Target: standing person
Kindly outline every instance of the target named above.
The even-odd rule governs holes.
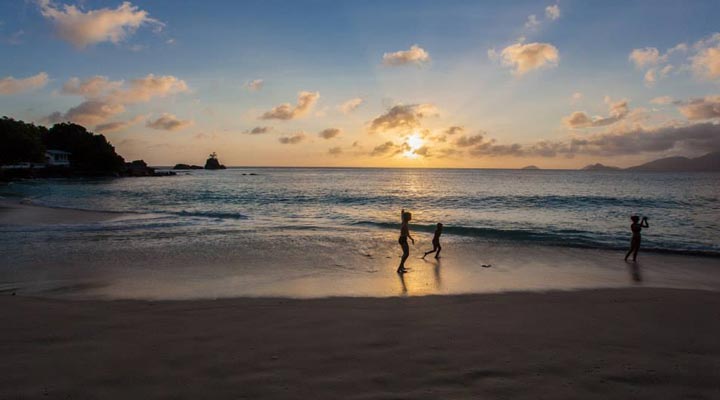
[[[632,223],[631,226],[632,235],[630,248],[625,257],[625,262],[632,253],[633,255],[633,262],[636,262],[637,254],[639,250],[641,242],[641,232],[642,228],[648,228],[649,226],[647,221],[647,217],[643,217],[641,222],[637,222],[640,220],[638,216],[631,216]]]
[[[402,209],[401,212],[401,218],[402,222],[401,227],[400,236],[398,241],[403,251],[403,253],[400,264],[397,270],[398,273],[403,273],[407,272],[404,266],[405,262],[409,256],[409,246],[407,241],[409,237],[414,245],[414,238],[410,235],[409,230],[408,223],[412,218],[412,214]]]
[[[425,252],[422,258],[424,259],[427,255],[436,252],[435,258],[439,260],[439,255],[442,248],[441,248],[439,239],[442,233],[443,227],[443,223],[438,223],[432,240],[433,248],[432,250]]]

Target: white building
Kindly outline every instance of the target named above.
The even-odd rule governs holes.
[[[57,150],[48,150],[45,152],[46,164],[49,166],[70,166],[69,157],[71,153],[65,151]]]

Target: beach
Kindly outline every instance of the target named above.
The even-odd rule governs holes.
[[[641,399],[678,398],[711,399],[720,397],[720,295],[709,291],[635,288],[621,289],[479,295],[376,298],[275,299],[271,298],[180,301],[80,301],[4,295],[0,300],[5,329],[0,330],[0,345],[4,360],[0,364],[0,398],[87,398],[120,399],[134,398],[365,399],[509,398],[516,399]]]
[[[223,219],[179,217],[182,230],[177,231],[175,217],[169,223],[166,216],[48,207],[7,200],[0,203],[0,224],[3,228],[0,249],[5,256],[0,262],[0,293],[93,300],[187,300],[244,297],[287,297],[291,298],[412,296],[612,288],[649,287],[693,289],[720,291],[717,257],[641,251],[638,263],[624,262],[622,250],[478,240],[454,235],[443,236],[443,257],[421,259],[422,252],[432,248],[430,235],[415,233],[417,243],[412,245],[407,274],[396,274],[400,251],[395,230],[351,226],[347,227],[257,227],[251,220],[246,228]]]
[[[628,236],[626,222],[609,220],[619,209],[647,201],[632,197],[556,195],[486,195],[480,205],[462,182],[482,173],[431,171],[430,176],[454,176],[458,200],[435,192],[453,207],[431,202],[426,210],[418,206],[429,198],[406,190],[388,196],[382,183],[387,175],[408,174],[402,171],[262,171],[254,177],[230,170],[226,176],[196,175],[125,180],[18,182],[3,188],[0,217],[0,310],[6,329],[0,330],[0,398],[70,398],[425,399],[503,398],[512,399],[639,399],[678,398],[711,399],[720,397],[720,298],[714,197],[686,196],[680,187],[672,201],[659,197],[651,202],[654,215],[637,263],[623,261]],[[395,273],[399,260],[397,204],[415,204],[410,229],[417,243],[411,244],[407,275]],[[361,193],[328,196],[329,189],[318,183],[325,174],[376,179],[376,187]],[[430,247],[432,221],[446,220],[442,258],[419,258]],[[698,236],[688,236],[688,226],[677,222],[690,202],[707,216]],[[572,173],[548,173],[550,177],[491,171],[488,175],[514,176],[526,183],[541,177],[540,187],[560,179],[577,179]],[[296,195],[282,191],[295,180],[310,188]],[[468,209],[453,211],[458,202]]]

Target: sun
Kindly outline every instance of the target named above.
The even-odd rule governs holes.
[[[414,152],[419,149],[424,145],[424,141],[420,135],[416,133],[414,133],[407,138],[406,142],[410,149],[403,153],[403,156],[409,158],[416,158],[419,156]]]

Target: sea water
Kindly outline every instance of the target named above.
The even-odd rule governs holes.
[[[275,291],[256,292],[248,288],[277,287],[288,280],[344,273],[383,273],[397,262],[400,209],[412,211],[411,231],[426,248],[437,221],[445,224],[443,240],[447,257],[464,253],[463,266],[475,261],[492,264],[493,259],[478,259],[488,255],[508,261],[536,251],[544,257],[561,254],[592,254],[622,256],[629,243],[630,215],[648,216],[650,228],[643,230],[643,254],[703,256],[705,265],[720,262],[720,173],[658,173],[615,171],[606,172],[537,170],[287,168],[232,168],[221,171],[185,171],[170,177],[28,180],[0,186],[0,196],[42,206],[111,212],[116,216],[105,222],[0,227],[0,276],[7,287],[22,286],[32,287],[34,282],[101,281],[116,288],[122,279],[147,282],[146,292],[172,291],[172,286],[196,283],[214,295],[283,294]],[[348,294],[375,293],[349,290]],[[503,257],[501,249],[512,249]],[[230,285],[221,291],[217,285]]]

